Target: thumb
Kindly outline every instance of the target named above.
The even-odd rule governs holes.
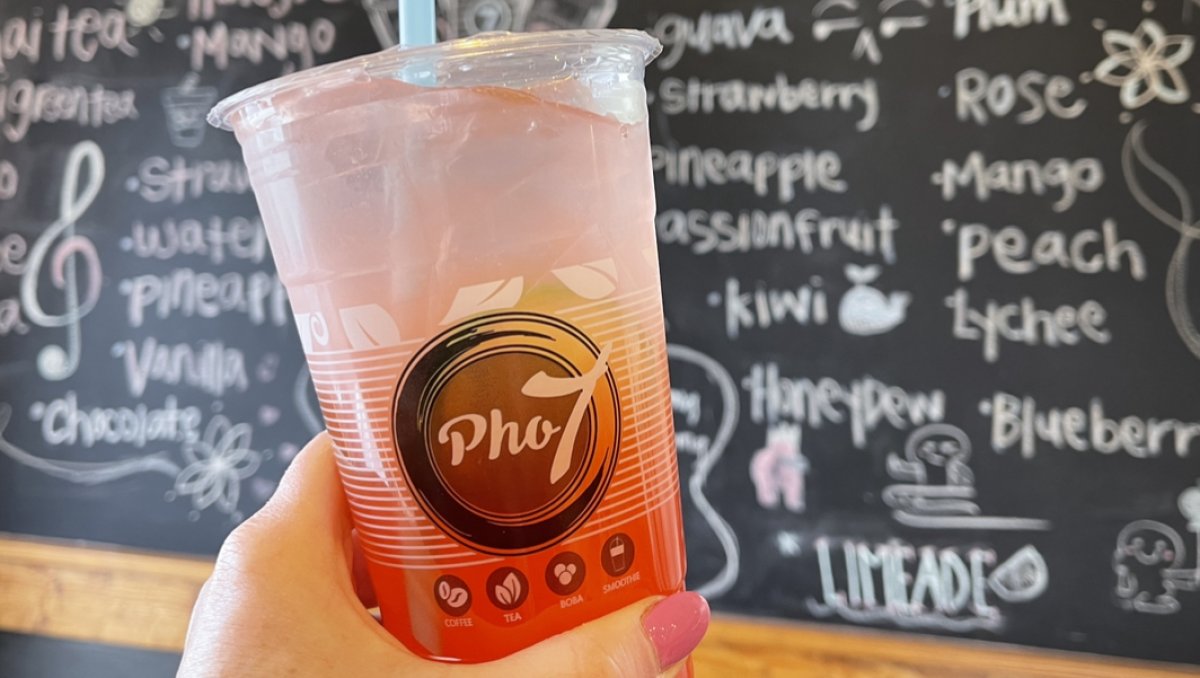
[[[545,676],[572,677],[653,678],[680,663],[697,647],[708,627],[711,612],[705,599],[696,593],[683,592],[655,601],[643,601],[553,637],[488,666],[488,675],[504,673],[529,678]]]

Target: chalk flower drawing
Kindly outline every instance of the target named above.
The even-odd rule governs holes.
[[[1095,67],[1093,75],[1100,82],[1120,88],[1120,101],[1126,109],[1137,109],[1156,99],[1173,104],[1183,103],[1189,99],[1189,89],[1179,67],[1191,57],[1194,47],[1194,37],[1185,35],[1167,35],[1161,25],[1146,18],[1133,33],[1116,30],[1106,30],[1102,35],[1103,44],[1108,56]]]
[[[261,453],[249,448],[252,430],[248,424],[233,425],[226,417],[219,415],[210,420],[202,439],[184,444],[182,448],[183,455],[189,463],[176,478],[175,491],[182,496],[191,496],[193,507],[199,511],[215,504],[222,512],[231,513],[236,511],[239,498],[241,481],[252,476],[259,467],[262,460]]]

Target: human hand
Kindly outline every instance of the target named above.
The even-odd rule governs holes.
[[[514,676],[522,678],[589,676],[647,677],[678,672],[707,629],[709,614],[707,603],[695,593],[679,593],[664,599],[647,599],[492,663],[466,665],[439,663],[417,657],[386,631],[367,610],[375,604],[360,551],[356,547],[349,511],[335,468],[334,452],[328,437],[322,432],[295,458],[271,501],[230,535],[220,552],[212,577],[204,586],[194,608],[179,676],[185,678],[216,676],[307,676],[472,678],[476,676]]]

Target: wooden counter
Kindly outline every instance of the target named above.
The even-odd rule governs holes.
[[[123,551],[111,551],[0,535],[0,630],[150,649],[177,651],[181,648],[192,604],[211,568],[208,560]],[[900,635],[858,631],[836,631],[808,625],[763,622],[726,616],[718,617],[694,658],[698,676],[861,678],[1015,678],[1036,677],[1109,678],[1159,678],[1200,675],[1183,667],[1161,667],[1061,653],[1052,653],[985,644],[931,640]]]

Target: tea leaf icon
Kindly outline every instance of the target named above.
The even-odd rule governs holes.
[[[511,605],[513,601],[510,592],[502,585],[500,586],[496,586],[494,590],[495,596],[498,602],[505,606]]]
[[[460,288],[456,294],[450,309],[440,324],[445,325],[473,314],[485,311],[510,308],[516,305],[520,299],[524,290],[523,277],[519,276],[506,280],[496,281]]]
[[[587,263],[553,270],[554,275],[572,291],[580,296],[590,300],[600,299],[611,294],[616,290],[617,274],[614,259],[608,258]]]
[[[451,593],[447,601],[450,606],[454,608],[459,608],[466,604],[468,595],[466,589],[456,588]]]
[[[400,332],[393,319],[383,307],[373,304],[340,309],[339,314],[347,339],[354,349],[368,349],[394,345],[400,343]]]
[[[510,572],[501,585],[511,594],[511,600],[514,602],[520,599],[522,591],[521,583],[517,577],[515,572]]]
[[[449,601],[453,592],[448,582],[442,581],[438,586],[437,592],[439,597],[440,598],[445,601]]]

